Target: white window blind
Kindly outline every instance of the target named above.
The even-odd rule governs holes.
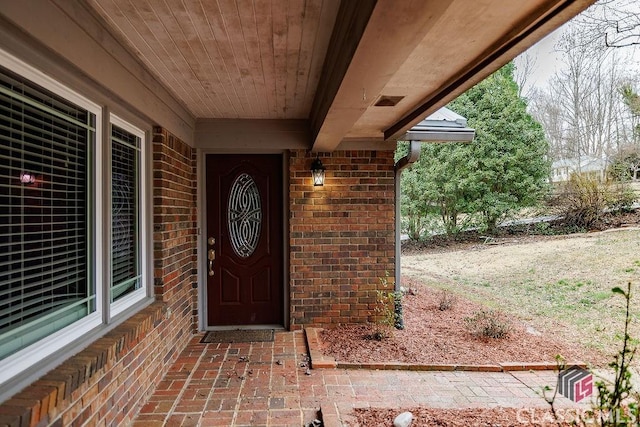
[[[81,346],[108,330],[107,324],[116,324],[152,301],[146,273],[148,269],[148,241],[146,207],[146,136],[144,131],[111,113],[109,130],[102,128],[104,107],[0,49],[0,400],[10,395],[12,388],[54,366],[71,352],[76,344]],[[106,245],[104,220],[110,210],[111,245]],[[103,164],[105,157],[112,160]]]
[[[113,124],[112,125],[112,267],[111,302],[115,301],[141,288],[141,275],[139,246],[140,242],[139,223],[139,173],[141,138],[134,134]]]
[[[94,114],[5,69],[0,66],[0,359],[5,357],[63,328],[94,311],[96,307],[96,293],[91,283],[89,187],[92,181],[90,167],[96,132],[96,118]]]

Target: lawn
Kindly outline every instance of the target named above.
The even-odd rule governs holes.
[[[568,342],[574,342],[612,354],[617,350],[624,319],[623,300],[620,295],[611,294],[611,289],[616,286],[625,288],[627,283],[631,282],[636,295],[633,301],[633,336],[640,337],[640,327],[637,320],[640,316],[640,232],[637,228],[539,239],[532,241],[518,242],[511,238],[458,248],[454,247],[446,250],[427,250],[402,257],[402,275],[412,277],[431,287],[448,289],[471,300],[516,316],[534,329],[551,334]]]

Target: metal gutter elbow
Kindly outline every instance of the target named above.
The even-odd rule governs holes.
[[[409,151],[407,155],[400,159],[395,165],[396,177],[399,177],[400,172],[405,168],[416,162],[419,158],[421,149],[421,143],[418,141],[410,141]]]

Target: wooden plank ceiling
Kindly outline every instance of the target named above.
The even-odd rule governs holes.
[[[123,40],[158,78],[167,86],[196,118],[300,119],[308,117],[339,4],[336,0],[291,1],[287,2],[266,0],[248,1],[218,0],[91,0],[91,4]]]
[[[298,119],[308,121],[311,138],[308,145],[316,151],[331,151],[344,141],[394,141],[410,127],[588,6],[594,0],[357,0],[185,0],[86,0],[112,31],[197,119]]]

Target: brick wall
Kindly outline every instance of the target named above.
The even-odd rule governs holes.
[[[310,175],[311,155],[304,150],[291,151],[290,160],[290,239],[291,248],[290,273],[291,329],[299,329],[308,325],[325,326],[341,323],[359,323],[373,321],[376,290],[383,289],[381,279],[389,275],[387,289],[392,290],[395,263],[394,248],[394,164],[393,151],[339,151],[319,156],[327,169],[324,187],[314,187]]]
[[[192,316],[192,332],[196,332],[198,324],[197,297],[197,194],[196,151],[161,128],[155,128],[154,133],[153,162],[154,166],[153,177],[154,191],[153,195],[154,249],[154,285],[156,298],[168,303],[169,311],[181,317]]]
[[[154,219],[154,284],[157,301],[136,314],[22,391],[0,405],[0,425],[19,426],[54,425],[126,425],[136,416],[179,353],[185,346],[196,326],[194,321],[196,302],[196,190],[195,151],[160,128],[155,128],[153,137]]]

